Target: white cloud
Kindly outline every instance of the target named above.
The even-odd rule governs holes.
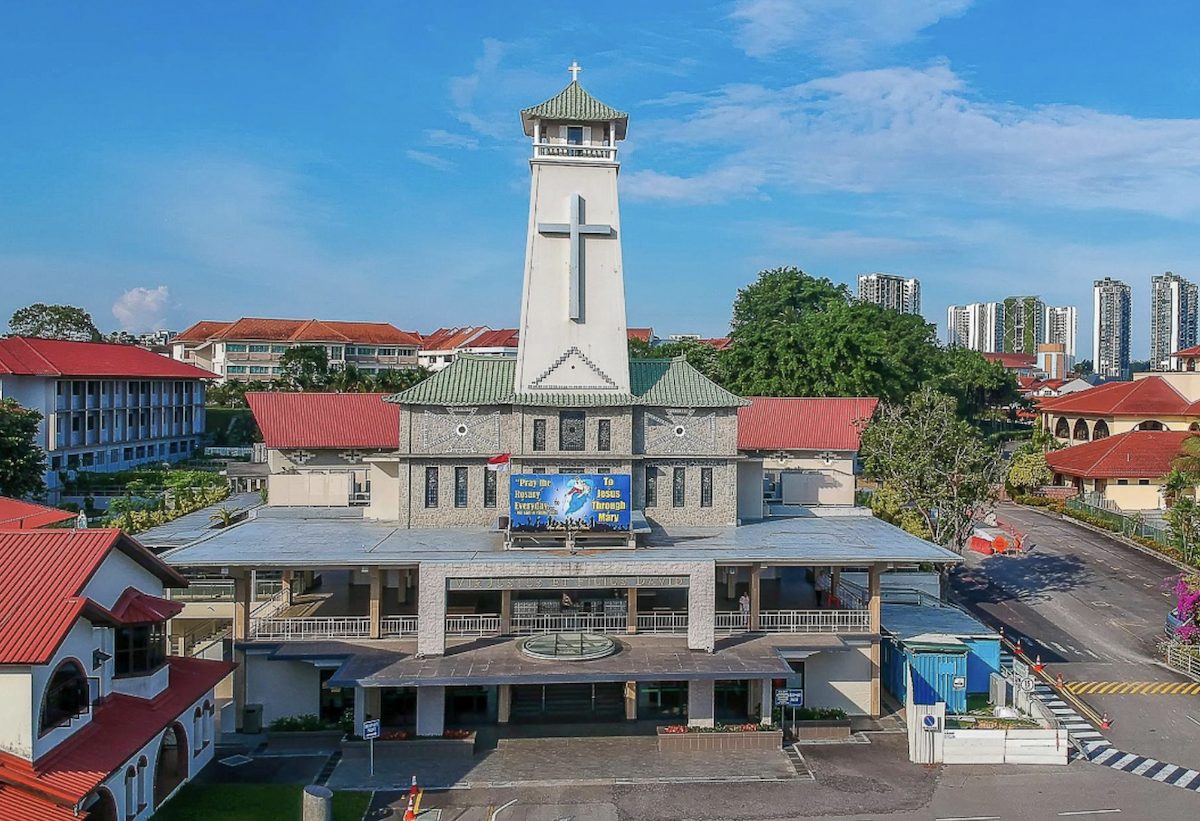
[[[945,17],[960,15],[971,5],[972,0],[738,0],[731,16],[738,26],[735,41],[746,53],[755,57],[765,57],[784,50],[799,49],[835,64],[857,63],[878,49],[894,47],[913,39],[923,30]]]
[[[466,135],[457,134],[441,129],[430,129],[425,131],[425,137],[429,144],[446,147],[474,150],[479,147],[479,139]]]
[[[135,333],[163,329],[166,325],[166,310],[168,306],[169,290],[165,284],[154,288],[134,287],[124,292],[112,305],[112,312],[121,329]]]
[[[782,189],[797,193],[829,191],[923,195],[987,203],[999,199],[1052,207],[1111,208],[1175,216],[1200,212],[1200,119],[1144,119],[1068,105],[1026,107],[981,101],[948,65],[941,63],[924,68],[895,68],[845,73],[779,89],[750,85],[730,85],[710,94],[675,119],[642,126],[660,137],[673,159],[681,156],[675,143],[687,144],[690,157],[718,157],[707,165],[673,173],[653,169],[628,175],[629,194],[642,199],[706,202]]]
[[[456,165],[451,161],[443,158],[429,152],[411,149],[406,151],[405,154],[410,160],[427,166],[434,169],[444,171],[453,169]]]

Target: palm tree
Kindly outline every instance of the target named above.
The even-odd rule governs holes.
[[[235,516],[237,515],[237,511],[227,506],[223,506],[213,513],[209,518],[212,522],[223,528],[231,525]]]
[[[1167,507],[1172,507],[1181,499],[1189,497],[1194,493],[1197,482],[1196,476],[1178,467],[1178,458],[1176,464],[1168,474],[1161,479],[1163,496]]]

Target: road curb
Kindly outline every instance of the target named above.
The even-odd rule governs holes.
[[[1117,533],[1090,524],[1058,512],[1051,513],[1039,507],[1012,502],[1014,506],[1045,516],[1076,525],[1082,528],[1107,537],[1114,541],[1131,548],[1145,555],[1159,560],[1170,565],[1183,572],[1191,573],[1200,572],[1200,568],[1193,567],[1162,553],[1152,550]]]

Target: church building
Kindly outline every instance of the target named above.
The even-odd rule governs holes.
[[[398,442],[376,432],[356,448],[344,428],[358,415],[332,412],[277,422],[306,429],[265,433],[280,451],[272,463],[288,490],[240,522],[163,555],[185,572],[231,576],[234,590],[233,632],[239,665],[233,686],[238,722],[245,705],[262,704],[265,719],[313,712],[334,720],[344,709],[425,735],[488,723],[654,720],[706,725],[728,720],[771,721],[777,688],[803,689],[806,704],[870,716],[880,715],[880,578],[889,569],[956,563],[959,557],[844,504],[830,509],[771,501],[764,496],[764,448],[823,453],[830,446],[797,438],[739,449],[739,410],[750,405],[680,359],[629,359],[625,305],[618,145],[627,135],[628,115],[592,97],[575,78],[559,94],[519,114],[531,147],[531,190],[517,357],[462,354],[425,381],[379,401],[398,411]],[[311,470],[355,475],[360,497],[303,475]],[[252,593],[265,574],[280,578],[282,599],[265,609]],[[865,587],[839,582],[843,570],[859,571]]]

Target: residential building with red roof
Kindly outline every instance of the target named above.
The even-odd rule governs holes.
[[[15,819],[87,819],[91,821],[139,821],[152,815],[173,793],[212,760],[215,744],[215,686],[235,669],[233,663],[167,656],[166,621],[180,612],[181,605],[164,597],[164,588],[186,587],[186,580],[132,538],[114,529],[60,530],[0,530],[0,817]]]
[[[1017,352],[982,352],[983,357],[988,361],[999,363],[1019,376],[1036,376],[1039,372],[1037,357],[1033,354],[1029,354]]]
[[[31,530],[62,525],[77,518],[76,514],[66,510],[32,503],[21,500],[0,496],[0,530]]]
[[[385,393],[318,393],[248,392],[247,402],[263,435],[269,472],[268,497],[273,506],[320,505],[338,507],[369,504],[370,500],[370,464],[363,459],[377,454],[395,452],[400,446],[400,407],[383,401]]]
[[[1077,390],[1040,401],[1039,409],[1043,426],[1064,443],[1085,442],[1135,430],[1159,430],[1184,431],[1200,429],[1200,403],[1191,394],[1192,389],[1200,389],[1200,374],[1180,374],[1140,374],[1132,381],[1109,382],[1084,390]]]
[[[750,404],[737,411],[737,449],[750,458],[762,459],[768,497],[789,505],[853,506],[856,476],[860,472],[857,459],[862,427],[874,414],[879,402],[877,398],[832,397],[805,398],[748,397]]]
[[[116,471],[142,464],[187,459],[196,448],[205,429],[204,383],[216,377],[210,371],[160,356],[137,346],[12,336],[0,339],[0,398],[9,398],[42,414],[37,443],[47,453],[47,484],[53,492],[59,485],[59,472],[74,469]]]
[[[1196,434],[1190,431],[1166,430],[1135,430],[1117,434],[1046,454],[1047,463],[1055,475],[1055,485],[1073,486],[1082,494],[1093,494],[1105,503],[1126,511],[1156,510],[1163,508],[1162,478],[1170,471],[1173,460],[1180,454],[1183,441]]]
[[[388,323],[256,318],[244,317],[233,322],[201,320],[171,339],[172,357],[176,360],[194,364],[215,372],[220,380],[257,381],[267,382],[282,375],[281,356],[293,347],[314,346],[325,348],[331,368],[353,365],[363,372],[374,375],[381,370],[413,368],[418,364],[417,352],[423,344],[419,334],[401,330]]]

